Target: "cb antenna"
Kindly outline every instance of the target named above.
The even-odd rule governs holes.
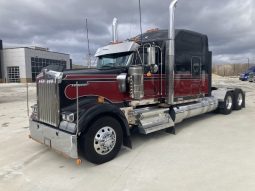
[[[140,30],[141,36],[140,34],[141,43],[142,45],[142,38],[143,40],[142,31],[142,20],[141,7],[141,1],[139,0],[139,9],[140,23]]]
[[[88,68],[91,68],[91,58],[90,47],[89,36],[88,32],[89,34],[88,25],[88,21],[86,17],[86,26],[87,38],[88,52]]]

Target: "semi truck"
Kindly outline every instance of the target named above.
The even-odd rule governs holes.
[[[154,29],[122,42],[118,42],[116,38],[116,28],[114,28],[114,38],[112,43],[98,49],[95,55],[97,59],[97,68],[88,70],[65,70],[60,72],[44,69],[36,78],[37,92],[37,102],[33,107],[29,128],[30,132],[30,138],[80,162],[80,156],[84,156],[89,161],[96,164],[106,163],[116,157],[122,146],[133,148],[130,137],[133,128],[142,134],[149,134],[157,131],[164,130],[169,133],[175,133],[175,125],[188,118],[214,111],[227,115],[234,110],[240,110],[245,107],[245,93],[242,89],[234,88],[220,88],[212,87],[212,53],[209,49],[207,36],[197,32],[174,28],[174,12],[178,0],[173,0],[169,5],[169,30]],[[113,26],[116,27],[116,19]]]

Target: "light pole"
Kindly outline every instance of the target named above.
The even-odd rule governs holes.
[[[250,61],[249,57],[247,58],[248,62],[248,66],[247,71],[249,69]]]
[[[87,36],[86,34],[87,39],[88,53],[88,68],[91,68],[91,57],[90,48],[89,33],[88,24],[88,20],[86,17],[86,30]]]

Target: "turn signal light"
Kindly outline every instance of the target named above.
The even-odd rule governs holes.
[[[76,165],[79,165],[77,166],[81,165],[82,161],[81,159],[76,159]]]

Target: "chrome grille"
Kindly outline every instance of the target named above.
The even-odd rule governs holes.
[[[38,112],[38,117],[39,121],[58,127],[59,123],[59,92],[58,83],[53,79],[40,79],[37,84]]]

